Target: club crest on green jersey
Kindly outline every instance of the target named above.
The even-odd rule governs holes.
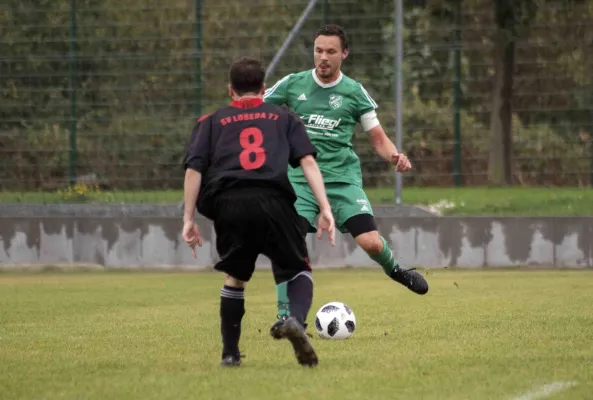
[[[342,105],[343,99],[344,98],[340,95],[331,94],[329,98],[329,104],[333,109],[337,109],[341,107]]]

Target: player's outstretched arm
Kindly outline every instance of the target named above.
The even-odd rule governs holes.
[[[388,138],[380,123],[367,131],[369,135],[372,144],[377,154],[382,158],[396,167],[398,172],[404,172],[411,169],[411,163],[405,154],[399,152],[397,148],[392,141]]]
[[[199,193],[202,178],[201,173],[191,168],[187,168],[186,171],[184,185],[184,211],[182,236],[186,243],[191,247],[193,257],[196,258],[195,245],[202,246],[202,238],[198,226],[194,221],[195,215],[196,205]]]
[[[316,162],[313,156],[308,155],[301,158],[300,163],[302,169],[305,177],[318,203],[320,211],[317,227],[318,229],[318,239],[321,239],[322,233],[325,230],[328,234],[332,246],[335,245],[335,223],[331,208],[326,193],[322,175]]]

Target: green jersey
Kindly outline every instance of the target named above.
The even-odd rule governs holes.
[[[301,118],[307,129],[308,135],[317,151],[317,162],[324,178],[324,182],[339,182],[353,184],[362,187],[362,176],[360,162],[352,147],[352,139],[355,127],[363,115],[374,111],[378,106],[361,84],[341,73],[337,81],[325,84],[319,80],[313,69],[298,73],[287,75],[264,93],[264,101],[270,103],[278,105],[286,105]],[[306,182],[301,168],[289,168],[289,177],[292,182]]]

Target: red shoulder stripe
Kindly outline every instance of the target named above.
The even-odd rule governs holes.
[[[209,114],[206,114],[198,119],[197,121],[198,123],[201,122],[205,119],[211,115],[211,113],[207,113]]]

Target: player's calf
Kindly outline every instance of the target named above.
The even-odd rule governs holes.
[[[221,329],[221,333],[223,345],[222,356],[222,366],[239,366],[241,363],[240,359],[239,342],[241,334],[241,322],[245,313],[244,296],[244,287],[235,287],[244,285],[241,283],[235,282],[228,276],[221,291],[220,311]]]
[[[277,284],[276,289],[278,304],[278,318],[285,316],[294,316],[305,328],[307,316],[312,304],[313,292],[313,281],[312,274],[308,271],[303,271],[289,281]]]

